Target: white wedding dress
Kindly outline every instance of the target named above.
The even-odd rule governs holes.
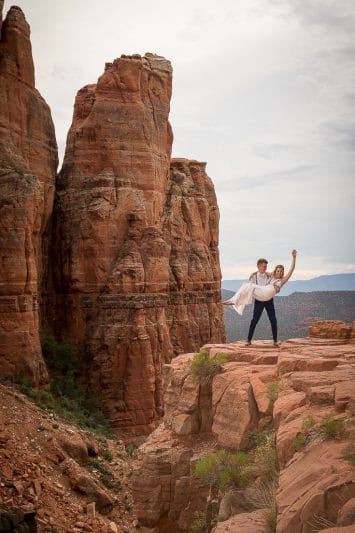
[[[260,301],[267,301],[272,299],[276,295],[275,285],[281,286],[281,280],[271,280],[269,284],[264,286],[249,282],[247,283],[243,283],[234,296],[227,301],[232,303],[234,308],[238,314],[242,315],[244,311],[245,306],[251,304],[254,297]]]

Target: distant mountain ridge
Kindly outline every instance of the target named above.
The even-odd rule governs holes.
[[[335,291],[355,291],[355,273],[344,274],[324,275],[307,280],[301,280],[289,281],[282,289],[282,296],[286,296],[296,292]],[[222,288],[226,290],[237,291],[241,284],[247,280],[222,280]]]
[[[296,292],[291,295],[275,298],[275,308],[278,321],[279,339],[283,339],[304,337],[308,335],[308,326],[317,320],[341,320],[349,323],[355,320],[355,291],[320,291],[318,292]],[[238,315],[231,307],[225,305],[224,316],[224,321],[226,332],[227,342],[246,339],[252,315],[253,305],[247,305],[242,316]],[[271,339],[271,330],[269,321],[264,311],[255,331],[254,339]],[[232,296],[233,292],[222,289],[222,299],[226,300]]]

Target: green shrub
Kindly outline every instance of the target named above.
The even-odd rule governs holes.
[[[252,508],[260,509],[264,510],[265,521],[267,526],[267,530],[271,533],[275,533],[276,529],[277,511],[276,502],[277,480],[265,481],[259,479],[254,485],[247,498],[249,503]]]
[[[100,480],[106,488],[117,492],[122,490],[123,488],[122,484],[114,478],[114,476],[109,467],[97,459],[93,459],[87,464],[87,468],[91,471],[97,471]]]
[[[296,452],[300,450],[304,445],[306,441],[306,435],[303,433],[301,432],[297,434],[297,435],[294,442],[294,449]]]
[[[254,474],[262,480],[260,481],[265,481],[269,482],[278,479],[279,469],[276,447],[276,437],[274,432],[267,437],[265,442],[256,448],[254,454],[254,463],[251,468]]]
[[[131,457],[133,457],[137,449],[137,446],[135,444],[131,443],[130,443],[126,445],[125,448],[126,453]]]
[[[66,343],[60,343],[49,336],[43,343],[43,353],[48,369],[50,380],[50,391],[33,389],[31,380],[22,374],[6,380],[17,385],[21,391],[34,401],[39,407],[53,411],[59,416],[67,421],[108,437],[112,437],[112,430],[109,422],[103,414],[98,398],[89,396],[78,383],[80,372],[80,360],[70,345]]]
[[[341,439],[346,435],[345,424],[344,420],[340,419],[336,419],[332,417],[327,417],[323,422],[320,427],[320,431],[323,436],[327,439]]]
[[[198,461],[195,466],[193,476],[205,482],[218,487],[221,491],[225,491],[228,487],[244,487],[248,479],[248,475],[245,467],[249,462],[249,458],[247,454],[243,452],[230,453],[224,450],[221,450],[213,454],[205,456]]]
[[[254,449],[261,445],[265,443],[267,439],[267,436],[268,435],[256,428],[249,432],[249,447],[250,449]]]
[[[249,497],[249,502],[253,507],[264,510],[265,524],[269,533],[276,533],[276,527],[277,517],[276,492],[278,483],[279,469],[276,447],[276,440],[275,431],[265,437],[265,441],[260,444],[254,451],[254,462],[247,468],[247,472],[252,477],[257,479],[254,485],[254,489]]]
[[[316,423],[316,421],[312,415],[310,415],[303,419],[301,429],[302,427],[302,431],[298,433],[294,441],[294,451],[297,452],[305,445],[309,437],[310,432]]]
[[[306,432],[310,430],[316,423],[316,421],[312,415],[309,415],[309,416],[302,420],[302,430]]]
[[[103,457],[106,461],[111,462],[113,459],[113,454],[108,450],[104,450],[103,454],[102,455]]]
[[[269,533],[276,533],[277,519],[277,510],[276,499],[276,495],[275,493],[274,499],[272,503],[270,503],[269,507],[265,508],[265,519],[267,528]]]
[[[202,511],[198,511],[194,513],[194,515],[193,520],[188,531],[188,533],[204,533],[208,531],[206,514]]]
[[[269,399],[272,404],[275,402],[278,397],[279,394],[282,389],[282,383],[278,381],[274,381],[276,382],[270,382],[267,386],[267,388],[266,393]]]
[[[223,371],[222,365],[227,362],[228,359],[226,354],[218,353],[211,357],[207,351],[204,350],[195,354],[190,364],[191,372],[195,381],[197,381],[202,384],[208,383],[212,380],[214,376]]]
[[[42,348],[43,354],[51,379],[51,389],[53,393],[59,396],[67,396],[71,398],[78,396],[80,396],[81,391],[77,387],[76,379],[80,371],[80,362],[77,355],[69,343],[61,343],[57,341],[52,337],[47,337],[43,342]]]

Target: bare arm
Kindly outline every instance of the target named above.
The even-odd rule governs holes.
[[[281,287],[289,280],[293,273],[295,268],[296,262],[297,251],[294,249],[292,252],[292,260],[291,265],[289,270],[286,274],[282,279],[281,283]]]

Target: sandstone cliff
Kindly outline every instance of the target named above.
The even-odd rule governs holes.
[[[0,47],[0,240],[1,258],[0,281],[0,364],[1,374],[17,375],[23,373],[32,378],[35,384],[44,384],[47,379],[47,372],[42,358],[39,334],[40,329],[39,304],[42,282],[46,272],[48,241],[48,224],[52,209],[55,177],[57,165],[57,150],[54,129],[49,108],[35,87],[34,70],[31,47],[29,27],[20,8],[12,6],[2,24]]]
[[[55,299],[49,298],[48,314],[54,309],[50,326],[59,335],[77,346],[85,357],[88,384],[101,395],[108,415],[114,426],[139,434],[149,432],[162,412],[161,383],[161,367],[174,355],[199,348],[206,341],[219,342],[224,339],[223,317],[220,302],[220,274],[218,250],[218,228],[219,214],[212,182],[206,174],[204,163],[182,159],[171,160],[172,131],[168,120],[171,91],[172,71],[170,63],[162,57],[149,54],[122,57],[107,65],[96,85],[89,85],[80,90],[75,101],[73,120],[68,136],[64,163],[57,182],[52,259]]]
[[[85,361],[87,386],[102,394],[106,410],[115,427],[126,427],[139,434],[150,431],[161,414],[161,366],[176,354],[199,348],[205,341],[220,342],[225,336],[220,302],[220,274],[218,252],[218,210],[213,185],[205,171],[205,164],[183,159],[171,160],[172,131],[168,119],[171,93],[172,71],[169,61],[153,54],[124,56],[107,65],[97,84],[84,87],[77,95],[63,167],[56,183],[56,203],[52,219],[57,152],[54,130],[48,106],[36,90],[29,27],[21,10],[13,6],[2,25],[0,49],[1,103],[0,125],[1,209],[0,243],[2,251],[0,295],[0,369],[2,375],[27,375],[36,386],[46,384],[48,377],[41,353],[40,336],[52,334],[77,346]]]
[[[260,341],[248,349],[239,342],[225,345],[209,345],[205,347],[211,356],[217,352],[228,353],[228,362],[224,365],[225,371],[214,378],[212,383],[202,386],[193,381],[189,368],[190,354],[180,356],[164,367],[165,385],[164,399],[166,410],[163,423],[148,438],[142,446],[134,468],[133,487],[136,513],[140,523],[151,531],[188,531],[198,511],[206,518],[214,505],[215,526],[214,533],[230,532],[265,533],[272,531],[279,533],[309,533],[337,525],[339,533],[355,523],[354,445],[355,372],[354,355],[354,339],[344,335],[344,331],[352,330],[342,323],[320,322],[312,326],[313,337],[289,340],[276,350],[268,342]],[[270,432],[272,425],[276,436],[276,451],[280,472],[275,502],[270,486],[260,497],[260,486],[254,478],[243,490],[236,488],[225,493],[211,492],[211,488],[193,476],[194,465],[198,459],[219,449],[249,450],[250,458],[258,457],[252,442],[261,438],[266,429]],[[266,456],[267,462],[254,468],[254,477],[262,474],[262,468],[269,468],[270,458],[269,449]],[[266,516],[274,508],[275,529],[267,527]],[[334,338],[325,338],[326,330]]]

